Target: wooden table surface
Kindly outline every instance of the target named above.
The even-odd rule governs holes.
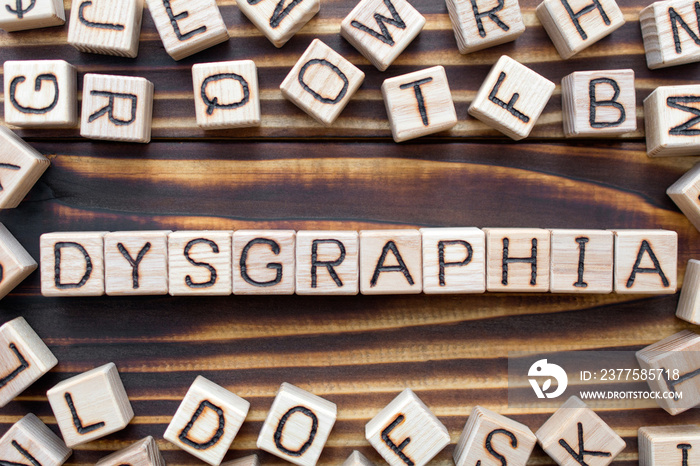
[[[688,259],[700,255],[700,236],[664,193],[696,160],[692,157],[649,159],[645,153],[641,102],[656,86],[697,83],[698,63],[651,72],[646,66],[638,18],[641,0],[620,0],[627,23],[607,38],[569,60],[562,62],[534,14],[537,0],[521,0],[527,31],[515,42],[465,56],[459,55],[443,0],[411,0],[427,20],[426,28],[387,72],[379,73],[339,35],[340,20],[355,6],[355,0],[322,0],[321,12],[282,49],[275,49],[239,11],[233,0],[218,1],[232,40],[176,63],[164,51],[150,16],[146,11],[137,60],[80,53],[66,44],[67,27],[0,35],[0,58],[7,59],[65,59],[79,68],[79,82],[85,72],[143,76],[155,83],[153,142],[147,145],[81,140],[78,129],[17,131],[53,163],[19,208],[0,213],[0,219],[37,260],[40,234],[68,230],[293,228],[298,229],[356,229],[436,227],[663,228],[679,232],[679,277]],[[111,361],[116,362],[137,416],[125,430],[76,449],[70,464],[88,464],[149,434],[156,437],[169,465],[201,464],[161,438],[190,383],[199,373],[251,401],[251,411],[226,460],[255,451],[255,440],[278,387],[285,380],[339,404],[339,417],[319,464],[339,464],[356,448],[378,464],[382,461],[364,439],[364,424],[403,389],[410,386],[448,427],[453,441],[433,462],[450,465],[453,448],[471,410],[477,404],[499,411],[537,430],[549,413],[507,407],[507,357],[510,350],[637,349],[691,326],[673,317],[679,295],[662,296],[495,294],[451,296],[251,297],[172,298],[168,297],[50,299],[41,296],[38,271],[0,302],[2,321],[23,315],[55,352],[60,365],[0,412],[0,433],[29,411],[57,429],[44,392],[62,379]],[[639,131],[623,138],[603,140],[562,140],[560,78],[576,70],[633,68],[636,74]],[[557,88],[530,138],[516,144],[467,115],[468,106],[492,64],[505,53],[557,83]],[[305,48],[317,36],[366,72],[364,84],[333,127],[323,128],[281,96],[278,86]],[[259,68],[263,119],[261,128],[204,132],[195,125],[190,67],[193,63],[252,58]],[[397,146],[392,140],[380,91],[383,79],[437,64],[445,65],[460,122],[452,131]],[[637,464],[637,429],[644,425],[700,423],[697,409],[672,418],[659,408],[602,410],[601,415],[628,443],[615,464]],[[537,447],[530,463],[551,465],[551,460]],[[271,455],[261,454],[263,464],[283,463]]]

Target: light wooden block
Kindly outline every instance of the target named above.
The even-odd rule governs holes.
[[[296,235],[296,293],[300,295],[356,295],[359,291],[359,236],[357,231],[298,231]]]
[[[359,232],[360,244],[360,292],[365,295],[386,294],[417,294],[422,292],[422,256],[421,235],[418,230],[405,229],[407,230],[364,230]]]
[[[256,64],[251,60],[234,61],[194,64],[192,68],[195,108],[196,117],[198,126],[205,129],[216,129],[260,126],[261,121],[260,96]]]
[[[550,231],[542,229],[514,228],[488,228],[484,229],[486,235],[487,290],[493,292],[546,292],[550,290]]]
[[[26,415],[12,426],[0,440],[0,456],[5,464],[28,464],[46,466],[60,466],[65,463],[72,453],[71,449],[67,447],[63,441],[35,415],[30,413]]]
[[[696,164],[672,185],[666,191],[669,196],[688,219],[695,227],[696,229],[700,230],[700,164]]]
[[[491,47],[515,40],[526,30],[524,25],[518,0],[501,0],[497,2],[470,0],[446,0],[447,8],[460,53],[465,54]]]
[[[698,37],[700,33],[697,26],[700,19],[694,1],[688,0],[656,1],[639,12],[639,17],[647,64],[650,69],[655,69],[684,64],[700,61],[700,41]]]
[[[334,122],[349,102],[364,80],[364,73],[347,60],[324,43],[318,39],[314,39],[280,86],[283,96],[292,102],[322,124],[329,126]]]
[[[695,463],[700,455],[700,427],[696,425],[676,425],[668,426],[641,427],[638,431],[639,459],[639,466],[661,466],[669,464],[687,466]]]
[[[111,296],[130,295],[161,295],[168,294],[168,250],[167,246],[169,231],[126,231],[110,233],[104,236],[105,276],[105,288],[106,294]]]
[[[296,232],[292,230],[236,230],[233,235],[233,293],[241,295],[256,295],[261,294],[290,295],[295,293],[295,248]]]
[[[245,419],[248,413],[250,403],[242,398],[199,375],[189,389],[167,429],[164,435],[165,439],[210,465],[218,466],[227,452]]]
[[[637,127],[635,81],[633,69],[623,69],[621,70],[582,71],[570,74],[562,79],[562,97],[563,129],[566,137],[602,137],[615,136],[635,131]]]
[[[0,28],[10,32],[64,25],[65,21],[65,14],[63,0],[37,0],[33,2],[32,0],[11,0],[5,4],[5,8],[0,9]]]
[[[104,262],[104,236],[109,232],[57,232],[42,234],[40,240],[41,286],[42,295],[54,297],[67,296],[102,296],[105,291],[104,275],[105,271]]]
[[[0,209],[5,209],[17,207],[41,176],[50,164],[49,160],[7,128],[0,126]]]
[[[469,114],[491,127],[496,129],[514,140],[519,140],[528,137],[545,107],[555,88],[555,84],[537,73],[507,56],[502,56],[491,69],[468,110]]]
[[[149,436],[129,446],[113,453],[99,460],[95,466],[120,466],[124,465],[131,466],[166,466],[165,462],[153,437]]]
[[[590,466],[604,466],[610,464],[615,458],[626,446],[625,441],[610,428],[599,416],[577,397],[572,396],[545,422],[535,434],[541,447],[558,464],[564,466],[579,466],[583,464]]]
[[[476,464],[490,465],[505,462],[512,466],[525,466],[536,443],[537,439],[530,429],[525,425],[482,407],[476,406],[473,410],[457,443],[453,456],[456,466],[472,466]]]
[[[77,101],[77,69],[63,60],[27,60],[25,61],[6,61],[3,66],[5,99],[4,104],[5,122],[10,125],[25,127],[72,127],[78,124]]]
[[[354,450],[342,464],[342,466],[376,466],[371,461],[366,458],[363,454],[356,450]]]
[[[382,93],[394,141],[400,142],[450,129],[458,123],[456,113],[445,71],[442,65],[426,69],[385,80],[382,86]]]
[[[260,466],[260,462],[257,454],[254,454],[244,457],[224,463],[220,466]]]
[[[676,316],[681,319],[696,325],[700,325],[700,261],[692,259],[690,259],[687,264],[683,283],[677,308]]]
[[[536,9],[536,14],[553,43],[560,56],[565,60],[594,44],[620,27],[625,23],[624,17],[615,0],[544,0]]]
[[[677,260],[678,236],[675,231],[657,230],[615,230],[615,280],[614,292],[622,294],[647,293],[652,294],[672,294],[676,292],[677,284]]]
[[[151,131],[154,85],[144,78],[93,74],[85,74],[83,84],[83,94],[81,120],[81,136],[86,138],[130,142],[149,143],[151,138]]]
[[[0,408],[3,407],[50,370],[57,365],[58,361],[51,351],[26,321],[23,317],[18,317],[0,326]]]
[[[365,425],[365,436],[368,441],[391,466],[404,466],[411,464],[418,466],[424,466],[450,443],[450,437],[447,429],[411,389],[406,389]]]
[[[157,29],[166,52],[175,60],[180,60],[201,51],[223,42],[228,41],[229,37],[227,29],[215,0],[146,0],[147,6]]]
[[[37,263],[7,229],[4,225],[0,224],[0,300],[10,292],[30,274],[37,268]]]
[[[417,36],[425,25],[426,20],[407,0],[361,0],[357,5],[341,23],[341,35],[380,71],[385,71]]]
[[[572,230],[557,229],[551,230],[550,279],[550,291],[554,293],[591,293],[602,294],[611,293],[613,289],[614,237],[613,231],[599,230]]]
[[[700,102],[700,85],[683,85],[679,86],[665,86],[656,88],[644,101],[644,109],[647,156],[654,157],[700,155],[700,132],[696,126],[700,117],[700,112],[697,107]]]
[[[240,0],[237,4],[243,14],[255,25],[257,29],[265,35],[275,47],[280,48],[300,30],[320,9],[320,0],[299,0],[295,2],[281,2],[277,0]]]
[[[486,260],[485,234],[480,228],[424,228],[420,230],[422,241],[423,292],[427,294],[470,293],[481,293],[485,291],[486,272],[485,268]]]
[[[212,296],[217,295],[223,296],[232,294],[232,231],[182,231],[171,233],[168,238],[168,271],[169,293],[173,296],[198,295]]]
[[[315,466],[320,456],[337,417],[337,406],[331,402],[288,383],[283,383],[280,388],[271,407],[257,440],[257,447],[278,457],[300,466]]]
[[[139,37],[141,30],[144,0],[72,0],[71,15],[68,33],[68,43],[81,52],[86,52],[135,58],[138,53]]]
[[[700,335],[685,330],[644,348],[635,354],[641,368],[653,372],[656,376],[653,381],[649,376],[647,383],[652,391],[669,392],[678,394],[683,393],[677,398],[658,398],[657,403],[672,416],[686,411],[700,404]]]
[[[65,442],[71,448],[97,439],[121,430],[128,425],[134,415],[133,411],[116,367],[114,363],[110,363],[70,378],[59,383],[47,392],[48,399]]]

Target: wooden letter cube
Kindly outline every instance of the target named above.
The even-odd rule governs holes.
[[[58,364],[57,359],[23,317],[18,317],[0,326],[0,408],[4,406],[50,370]]]
[[[448,430],[419,398],[410,389],[406,389],[365,425],[365,434],[368,441],[391,466],[404,466],[411,464],[418,466],[424,466],[450,443],[450,438]]]
[[[175,60],[180,60],[208,48],[223,42],[228,41],[229,37],[227,29],[215,0],[146,0],[148,8],[167,53]]]
[[[650,376],[647,381],[652,391],[677,393],[679,397],[657,398],[658,404],[672,416],[686,411],[700,404],[700,336],[688,330],[684,330],[649,346],[637,352],[636,356],[641,368],[653,372],[656,376],[653,381]]]
[[[653,294],[675,294],[677,285],[677,259],[678,237],[676,231],[654,230],[616,230],[615,235],[615,281],[614,292],[622,294],[646,293]]]
[[[65,14],[63,0],[15,0],[5,3],[6,7],[0,9],[0,27],[6,31],[11,32],[32,29],[63,25],[65,22]]]
[[[605,137],[623,134],[636,131],[637,127],[634,71],[630,69],[622,70],[587,71],[575,72],[562,79],[563,128],[566,137]]]
[[[700,155],[700,133],[697,126],[698,111],[697,106],[700,101],[700,85],[683,85],[658,87],[644,101],[645,130],[646,134],[646,147],[648,156],[653,157],[695,155]]]
[[[296,237],[296,293],[300,295],[356,295],[359,291],[359,237],[357,231],[298,231]]]
[[[4,209],[17,207],[44,172],[50,165],[50,161],[7,128],[0,126],[0,209]]]
[[[68,43],[81,52],[86,52],[135,58],[138,54],[139,38],[141,29],[144,0],[73,0],[68,35]]]
[[[457,123],[456,113],[445,71],[442,65],[388,79],[382,85],[382,93],[394,140],[400,142],[450,129]]]
[[[536,443],[537,439],[530,429],[525,425],[477,405],[473,410],[458,441],[453,457],[456,466],[472,466],[476,464],[496,464],[500,459],[512,466],[525,466]]]
[[[419,230],[370,230],[360,231],[360,289],[361,293],[366,295],[379,294],[417,294],[422,292],[422,262],[421,235]]]
[[[371,461],[366,458],[363,454],[356,450],[354,450],[343,463],[342,466],[376,466]]]
[[[110,233],[104,236],[105,253],[105,286],[106,294],[111,296],[128,295],[163,295],[168,293],[168,250],[167,246],[169,231],[127,231]]]
[[[424,228],[420,230],[422,238],[423,292],[427,294],[466,293],[483,293],[485,290],[486,272],[485,268],[486,260],[485,233],[477,228]]]
[[[589,466],[605,466],[611,463],[615,458],[626,446],[625,441],[610,428],[599,416],[577,397],[572,396],[545,422],[535,434],[541,447],[558,464],[564,466],[579,466],[583,463]]]
[[[556,229],[551,231],[551,256],[550,279],[550,291],[554,293],[595,293],[600,294],[611,293],[613,289],[614,235],[611,231],[601,230],[570,230]]]
[[[278,0],[239,0],[237,4],[241,11],[272,43],[275,47],[280,48],[300,30],[320,9],[320,0],[300,0],[292,2],[282,2]]]
[[[64,296],[101,296],[105,293],[104,275],[105,271],[104,262],[104,236],[109,232],[58,232],[43,234],[40,239],[41,285],[42,295],[55,297]]]
[[[656,1],[639,12],[639,18],[642,32],[647,64],[650,70],[700,61],[700,43],[698,26],[700,19],[694,1],[687,0]]]
[[[24,127],[75,127],[78,121],[77,104],[77,69],[63,60],[28,60],[26,61],[6,61],[3,66],[5,100],[4,104],[5,120],[7,124]]]
[[[260,126],[261,120],[260,97],[256,64],[251,60],[234,61],[211,63],[203,63],[192,65],[192,71],[196,117],[198,126],[205,129],[216,129]]]
[[[164,435],[165,439],[212,466],[218,466],[227,452],[245,419],[250,406],[249,402],[201,376],[198,376],[188,391]]]
[[[68,446],[72,447],[83,444],[121,430],[129,424],[134,414],[115,364],[110,363],[62,381],[47,392],[48,399],[63,437]]]
[[[30,413],[25,416],[13,425],[0,440],[0,456],[6,464],[38,464],[42,466],[61,466],[72,455],[72,450],[66,446],[64,442],[36,416]]]
[[[337,417],[337,408],[335,404],[288,383],[283,383],[277,394],[257,440],[257,447],[283,459],[300,466],[315,466],[320,456]]]
[[[37,263],[7,229],[0,223],[0,300],[4,297],[37,268]]]
[[[525,29],[518,0],[502,0],[495,2],[483,0],[446,0],[449,15],[460,53],[465,54],[486,48],[513,41],[523,33]]]
[[[221,466],[260,466],[260,462],[257,454],[253,454],[245,457],[223,463]]]
[[[507,56],[502,56],[491,69],[468,110],[469,114],[513,139],[518,140],[525,138],[529,135],[555,89],[555,84],[530,69]]]
[[[547,292],[550,288],[550,231],[542,229],[528,229],[488,228],[484,230],[486,235],[487,265],[487,291],[516,292]]]
[[[144,78],[90,74],[85,74],[83,84],[83,95],[80,135],[87,138],[117,141],[150,143],[151,135],[153,97],[154,87],[152,83]]]
[[[290,295],[295,293],[295,246],[296,232],[292,230],[239,230],[234,232],[233,237],[233,293],[241,295],[256,295],[261,294]]]
[[[124,465],[131,466],[166,466],[163,458],[161,454],[154,438],[149,436],[129,446],[113,453],[99,460],[95,466],[120,466]]]
[[[639,466],[661,466],[669,464],[676,465],[690,465],[697,460],[700,447],[700,427],[696,425],[677,425],[673,426],[665,426],[643,427],[638,430]]]
[[[168,238],[168,271],[169,293],[173,296],[196,295],[230,295],[232,291],[232,231],[183,231],[170,234]]]
[[[346,18],[341,22],[341,35],[349,42],[380,71],[385,71],[413,40],[419,34],[426,22],[425,18],[405,0],[361,0]]]
[[[553,43],[560,56],[564,59],[569,58],[605,37],[623,25],[625,20],[621,11],[615,0],[544,0],[536,9],[536,14]]]
[[[315,38],[280,86],[283,96],[292,102],[322,124],[327,126],[331,125],[344,109],[364,80],[364,73],[343,57],[318,39]]]
[[[695,166],[680,178],[671,186],[666,191],[669,196],[695,227],[696,229],[700,230],[700,164],[696,164]]]
[[[681,319],[696,325],[700,325],[700,261],[696,260],[690,259],[687,265],[683,284],[676,312],[676,316]]]

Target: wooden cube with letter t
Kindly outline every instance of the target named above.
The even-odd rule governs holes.
[[[300,295],[356,295],[359,291],[359,237],[357,231],[299,231],[296,235],[296,293]]]
[[[496,3],[483,0],[446,0],[448,11],[460,53],[465,54],[512,41],[521,35],[525,29],[518,0],[500,0]]]
[[[33,466],[62,466],[73,453],[60,438],[35,415],[30,413],[25,416],[10,427],[0,440],[0,456],[5,464],[12,465],[22,465],[29,464]]]
[[[0,299],[7,295],[11,291],[37,268],[37,263],[7,229],[4,225],[0,224]]]
[[[378,294],[416,294],[422,292],[422,264],[421,235],[419,230],[364,230],[359,232],[360,242],[360,292],[365,295]]]
[[[290,2],[283,0],[240,0],[236,2],[241,11],[270,41],[276,47],[281,47],[299,31],[320,9],[320,0],[297,0]]]
[[[487,291],[515,292],[547,292],[550,288],[550,231],[542,229],[512,228],[488,228],[484,229],[486,236],[487,262]]]
[[[169,292],[172,296],[195,295],[230,295],[232,291],[232,231],[180,231],[172,233],[168,236],[168,271]]]
[[[292,230],[236,230],[233,235],[233,293],[243,295],[273,294],[278,295],[290,295],[295,293],[295,248],[296,232]]]
[[[615,230],[615,284],[614,289],[616,293],[625,294],[643,293],[662,294],[672,294],[676,292],[677,282],[677,261],[678,235],[675,231],[655,230]]]
[[[481,293],[485,291],[486,265],[485,233],[479,228],[424,228],[420,230],[422,239],[423,285],[423,292],[427,294],[466,293]]]
[[[109,232],[57,232],[44,234],[40,237],[41,287],[42,295],[55,297],[62,296],[101,296],[105,293],[104,276],[105,271],[104,262],[104,236]]]
[[[63,0],[13,0],[6,3],[5,8],[0,8],[0,28],[9,32],[63,25],[65,22],[65,13]]]
[[[149,436],[129,446],[111,454],[99,460],[94,466],[166,466],[157,444],[153,437]]]
[[[700,23],[699,11],[696,0],[670,0],[654,2],[639,13],[639,19],[642,32],[647,64],[650,69],[655,69],[700,61],[700,31],[697,27]]]
[[[68,33],[68,43],[79,51],[135,58],[138,54],[139,38],[141,30],[144,0],[72,0],[71,15]]]
[[[700,456],[700,427],[696,425],[675,425],[671,426],[657,426],[643,427],[638,430],[639,460],[639,466],[661,466],[669,464],[684,466],[688,466],[695,463]]]
[[[664,86],[656,88],[644,101],[644,109],[647,155],[652,157],[695,155],[700,155],[700,110],[698,106],[700,102],[700,85],[682,85],[680,86]]]
[[[113,232],[104,236],[105,254],[105,286],[106,294],[111,296],[128,295],[162,295],[168,293],[168,253],[167,242],[170,231],[153,231]]]

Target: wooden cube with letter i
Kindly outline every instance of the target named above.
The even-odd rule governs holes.
[[[22,418],[10,427],[0,440],[0,457],[6,465],[62,466],[72,454],[72,450],[48,427],[35,415],[30,413]]]
[[[656,88],[644,101],[644,107],[646,142],[647,156],[654,157],[700,155],[700,110],[698,106],[700,102],[700,85],[682,85],[678,86],[664,86]]]
[[[553,229],[551,233],[551,241],[550,291],[554,293],[596,293],[600,294],[611,293],[613,289],[614,235],[612,231],[606,230],[579,230]]]

